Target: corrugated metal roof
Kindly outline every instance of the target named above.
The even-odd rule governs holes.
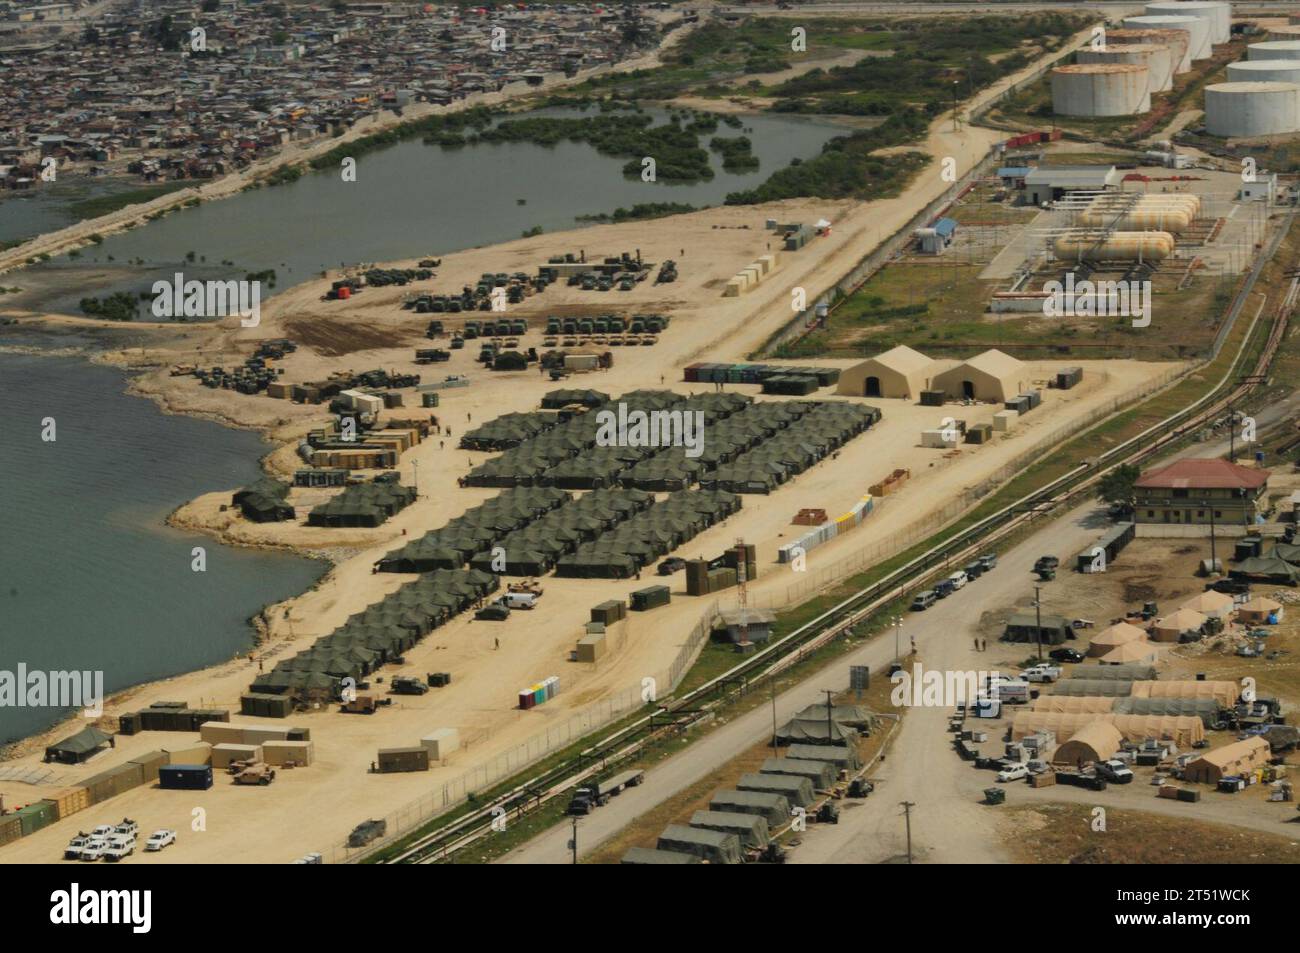
[[[997,177],[1002,178],[1021,178],[1026,176],[1033,171],[1033,167],[1023,166],[1009,166],[999,168],[996,172]]]
[[[1116,173],[1115,166],[1039,166],[1024,177],[1026,186],[1042,185],[1065,188],[1101,188],[1112,183]]]
[[[933,226],[936,232],[941,236],[947,236],[952,234],[955,230],[957,226],[957,222],[951,218],[945,217],[939,219]]]

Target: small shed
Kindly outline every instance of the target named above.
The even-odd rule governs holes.
[[[1215,784],[1223,777],[1246,775],[1268,763],[1271,755],[1270,744],[1264,739],[1257,736],[1232,743],[1206,753],[1188,764],[1183,771],[1185,780],[1193,782]]]
[[[745,641],[756,643],[766,642],[771,638],[773,626],[776,620],[776,614],[770,610],[746,607],[721,611],[721,622],[727,640],[733,643]]]

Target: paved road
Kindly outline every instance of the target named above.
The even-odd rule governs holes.
[[[838,829],[854,839],[843,849],[866,862],[903,851],[902,826],[897,803],[904,799],[926,804],[915,816],[914,845],[934,859],[974,859],[975,850],[986,851],[989,840],[976,823],[985,818],[964,789],[987,786],[987,776],[974,774],[950,751],[946,729],[947,709],[918,709],[908,714],[891,749],[908,755],[888,755],[875,775],[883,781],[872,798],[846,809]],[[1088,504],[1048,524],[1030,540],[1001,556],[999,567],[924,613],[905,619],[905,641],[915,631],[921,663],[935,667],[1009,669],[1024,653],[991,645],[987,654],[975,654],[969,629],[985,609],[1002,607],[1032,596],[1031,564],[1045,548],[1067,558],[1101,534],[1104,520],[1094,504]],[[588,853],[651,808],[707,776],[741,752],[772,735],[772,706],[763,704],[649,771],[643,784],[624,793],[579,823],[579,857]],[[887,633],[818,671],[777,697],[777,718],[783,721],[808,705],[824,701],[823,688],[847,685],[848,665],[869,664],[873,673],[882,671],[894,655],[893,637]],[[501,859],[505,863],[570,863],[567,824],[537,837]],[[842,850],[810,831],[794,855],[798,861],[831,853],[830,862],[848,861]],[[947,827],[941,843],[924,827],[939,805],[966,819]],[[870,835],[870,843],[856,841],[857,832]],[[939,739],[939,745],[920,743],[925,738]]]

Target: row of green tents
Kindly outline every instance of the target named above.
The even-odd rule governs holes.
[[[232,497],[232,505],[237,506],[245,518],[254,522],[275,522],[291,520],[296,517],[295,508],[287,503],[290,488],[288,483],[269,477],[262,478],[236,492]]]
[[[476,554],[470,563],[473,568],[513,576],[538,576],[549,572],[560,558],[574,552],[582,545],[599,539],[605,533],[644,512],[655,504],[653,494],[639,490],[597,489],[548,513],[529,525],[508,534],[493,547]]]
[[[560,424],[560,417],[552,412],[542,412],[509,413],[493,419],[463,434],[459,443],[460,448],[478,451],[500,451],[515,447]]]
[[[880,419],[880,411],[874,407],[836,402],[806,402],[814,405],[776,435],[764,441],[701,477],[701,486],[743,493],[768,493],[811,467],[869,428]]]
[[[557,488],[515,487],[506,490],[448,522],[441,528],[430,532],[385,555],[376,564],[377,571],[407,573],[460,568],[475,555],[496,545],[513,533],[527,526],[544,515],[572,502],[571,494]]]
[[[308,649],[278,663],[272,671],[259,675],[250,686],[252,692],[278,694],[289,692],[306,697],[338,697],[342,678],[359,680],[407,651],[428,633],[500,588],[500,579],[494,574],[472,570],[439,570],[425,574],[353,616],[331,633],[320,638]]]
[[[381,525],[398,512],[416,500],[415,488],[388,481],[368,483],[348,486],[337,496],[325,503],[314,507],[308,515],[308,525],[320,527],[373,527]]]
[[[738,495],[717,491],[680,491],[672,494],[665,500],[637,514],[610,533],[582,545],[574,552],[559,559],[555,567],[557,576],[588,578],[632,578],[642,568],[739,510],[742,503]]]
[[[570,489],[589,489],[618,486],[620,474],[663,451],[663,447],[597,447],[597,439],[602,425],[597,412],[577,415],[507,449],[502,454],[475,467],[465,478],[465,485],[493,487],[552,485]],[[641,390],[620,397],[617,404],[626,407],[626,412],[668,410],[703,413],[706,429],[751,405],[751,398],[736,394],[714,393],[686,397],[669,391]],[[617,407],[607,403],[601,409],[617,413]],[[508,424],[518,424],[511,415],[506,415]]]
[[[1228,574],[1231,578],[1261,581],[1276,584],[1295,586],[1300,582],[1300,545],[1277,542],[1269,553],[1239,561],[1230,569]]]

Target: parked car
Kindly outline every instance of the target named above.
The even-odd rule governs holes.
[[[998,772],[996,777],[998,782],[1008,782],[1026,779],[1029,775],[1028,764],[1020,763],[1009,766]]]
[[[80,858],[82,849],[90,842],[91,836],[84,833],[80,833],[70,840],[64,851],[64,859],[76,860]]]
[[[536,607],[539,596],[536,592],[508,592],[497,601],[512,609],[519,609],[530,610]]]
[[[984,573],[984,566],[977,560],[966,565],[963,570],[969,581],[976,579]]]
[[[986,572],[996,567],[998,559],[998,553],[989,553],[980,556],[978,561],[980,562]]]
[[[1223,578],[1206,584],[1206,590],[1211,590],[1222,593],[1231,595],[1242,594],[1248,594],[1250,590],[1250,586],[1248,582],[1243,580],[1227,578]]]
[[[476,612],[474,617],[478,620],[493,621],[503,621],[508,619],[511,610],[508,606],[497,603],[493,603],[484,607]]]
[[[1124,784],[1132,782],[1134,775],[1131,769],[1122,761],[1115,759],[1096,762],[1095,766],[1098,773],[1111,783]]]
[[[173,830],[162,829],[154,832],[150,836],[146,842],[144,849],[149,852],[160,851],[176,842],[176,832]]]
[[[685,568],[686,564],[685,560],[679,557],[670,557],[660,562],[657,568],[657,574],[661,576],[669,576]]]
[[[956,590],[951,579],[944,579],[936,583],[933,591],[937,598],[945,598]]]
[[[124,818],[124,820],[113,828],[113,834],[118,835],[129,835],[133,837],[138,836],[139,827],[137,822],[128,818]]]
[[[958,570],[947,577],[952,584],[954,591],[963,588],[970,579],[964,571]]]
[[[1058,568],[1060,561],[1058,557],[1050,555],[1045,555],[1038,558],[1035,563],[1033,569],[1034,572],[1040,572],[1044,570],[1054,570]]]
[[[113,863],[133,854],[136,844],[136,838],[134,834],[118,834],[111,838],[103,852],[104,859]]]
[[[83,861],[96,861],[100,859],[108,847],[108,839],[105,837],[91,837],[81,849],[79,859]]]
[[[938,597],[934,590],[924,590],[915,595],[910,607],[911,611],[923,611],[934,605]]]
[[[1060,678],[1062,671],[1060,667],[1046,664],[1038,664],[1021,672],[1019,677],[1029,682],[1053,683]]]
[[[1063,647],[1050,651],[1049,656],[1053,661],[1077,663],[1083,661],[1087,656],[1075,649],[1067,647]]]

